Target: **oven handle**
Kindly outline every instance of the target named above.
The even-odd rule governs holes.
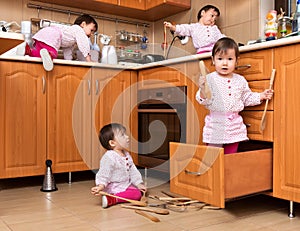
[[[175,109],[138,109],[138,112],[145,113],[177,113],[177,110]]]

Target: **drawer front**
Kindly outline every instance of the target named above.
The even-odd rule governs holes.
[[[138,78],[138,89],[161,88],[175,86],[181,86],[186,85],[185,76],[185,64],[179,64],[177,65],[173,65],[169,67],[162,67],[143,70],[139,71]]]
[[[186,144],[171,142],[170,145],[170,191],[182,195],[219,207],[224,208],[225,204],[224,193],[224,153],[222,148],[217,148],[198,145]]]
[[[238,63],[235,72],[239,74],[244,76],[248,81],[259,80],[263,80],[270,79],[271,74],[273,65],[273,50],[271,49],[267,49],[269,50],[264,50],[252,52],[242,53],[240,54],[240,58],[238,59]]]
[[[265,191],[272,189],[272,149],[265,149],[249,151],[224,155],[223,148],[216,148],[205,146],[170,142],[170,191],[181,195],[186,196],[217,207],[225,208],[225,199],[231,199],[237,197]]]
[[[264,91],[264,90],[269,88],[270,83],[269,80],[264,80],[262,81],[252,81],[248,82],[250,89],[254,92],[260,92]],[[250,106],[245,108],[245,110],[264,110],[265,104],[266,101],[263,101],[263,103],[259,105],[255,106]],[[267,110],[273,110],[274,107],[273,100],[269,100]]]
[[[260,125],[263,113],[263,111],[244,111],[240,113],[243,118],[244,123],[247,127],[247,131],[249,139],[254,140],[266,141],[273,142],[274,138],[273,137],[273,111],[267,111],[266,116],[266,123],[264,131],[260,131]]]

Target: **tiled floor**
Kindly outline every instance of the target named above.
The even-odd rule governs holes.
[[[282,231],[293,230],[300,230],[300,208],[298,204],[295,204],[295,209],[296,217],[292,219],[287,218],[289,202],[264,195],[259,195],[229,202],[226,203],[226,209],[214,210],[205,209],[197,210],[189,209],[183,212],[170,211],[170,215],[161,215],[153,214],[161,220],[161,222],[153,222],[137,214],[132,210],[122,208],[118,205],[105,209],[101,208],[99,198],[90,194],[90,189],[94,184],[93,178],[95,173],[90,172],[83,174],[72,174],[72,184],[67,183],[68,179],[68,175],[55,175],[56,183],[58,191],[47,193],[39,191],[43,181],[42,177],[25,178],[6,180],[0,180],[0,231],[33,231],[37,230],[48,231],[87,231],[130,230],[185,231],[189,230],[194,231],[214,231],[218,230],[227,231],[241,230],[246,231],[271,231],[278,230]],[[165,180],[150,176],[148,181],[149,193],[152,195],[163,195],[160,190],[169,191],[169,184]]]

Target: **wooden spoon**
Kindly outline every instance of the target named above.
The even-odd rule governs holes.
[[[160,219],[154,216],[147,213],[143,212],[139,210],[135,210],[136,213],[141,215],[155,222],[160,222]]]
[[[165,209],[156,208],[144,207],[139,207],[135,206],[127,205],[122,204],[121,207],[124,208],[131,209],[140,210],[144,211],[151,212],[162,215],[167,215],[169,214],[169,210]]]
[[[167,45],[168,47],[166,34],[167,29],[166,25],[164,25],[164,41],[161,46],[164,52],[164,56],[166,59],[166,51]]]
[[[266,120],[266,114],[269,100],[267,99],[265,103],[265,105],[261,121],[260,125],[260,129],[261,133],[265,128]],[[272,69],[272,71],[270,79],[270,84],[269,89],[272,89],[275,76],[276,69]]]
[[[100,190],[99,194],[102,195],[108,196],[123,200],[131,203],[138,206],[146,207],[147,205],[147,203],[141,201],[133,200],[129,199],[114,195],[101,191]]]
[[[207,73],[208,74],[205,64],[204,64],[203,60],[200,60],[199,64],[201,75],[206,77]],[[211,92],[207,83],[206,81],[204,87],[204,90],[205,96],[207,99],[211,99]]]

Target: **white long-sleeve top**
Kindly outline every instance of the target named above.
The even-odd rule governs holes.
[[[139,184],[143,183],[142,177],[135,165],[132,158],[128,152],[126,152],[124,157],[120,155],[115,151],[109,149],[102,157],[100,161],[100,166],[99,170],[96,175],[95,181],[96,185],[103,184],[105,188],[104,191],[109,193],[114,194],[125,191],[130,185],[138,186]]]
[[[225,37],[225,35],[221,33],[221,32],[216,25],[210,26],[206,26],[199,23],[192,23],[190,24],[178,24],[177,23],[175,32],[180,35],[183,36],[188,36],[192,38],[192,41],[197,53],[206,52],[207,52],[211,51],[214,45],[220,38]]]
[[[64,25],[60,26],[51,26],[43,28],[36,33],[33,37],[34,40],[40,41],[52,47],[58,51],[61,47],[64,54],[64,59],[69,60],[73,59],[72,52],[77,44],[79,50],[80,50],[84,57],[88,56],[90,52],[90,47],[88,38],[83,29],[83,28],[78,25],[70,25],[72,26]]]
[[[203,143],[222,144],[234,143],[239,141],[248,140],[247,131],[242,118],[238,113],[243,110],[245,106],[252,106],[260,104],[260,93],[251,91],[246,80],[243,76],[234,73],[232,78],[226,78],[219,76],[217,72],[212,72],[206,76],[206,82],[208,85],[211,92],[211,99],[204,99],[200,97],[200,88],[196,94],[196,98],[199,103],[206,106],[206,108],[210,110],[210,114],[205,117],[205,125],[203,129]]]

